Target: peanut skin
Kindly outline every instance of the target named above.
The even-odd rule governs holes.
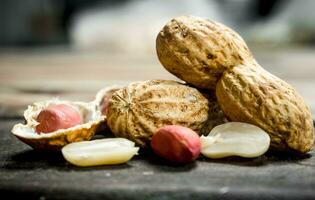
[[[36,133],[40,134],[41,133],[48,133],[61,129],[65,129],[81,124],[82,122],[81,116],[79,112],[74,108],[68,105],[64,104],[56,104],[58,105],[53,105],[46,108],[42,110],[39,114],[36,120],[40,123],[36,126]]]
[[[176,125],[170,125],[160,128],[153,136],[151,142],[151,146],[154,152],[159,156],[163,158],[172,162],[180,163],[184,163],[191,162],[198,158],[201,150],[201,141],[197,133],[190,129],[182,126]]]

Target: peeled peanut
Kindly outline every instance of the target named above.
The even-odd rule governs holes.
[[[215,127],[208,136],[202,136],[201,139],[202,146],[201,153],[205,156],[211,158],[222,158],[230,156],[238,156],[250,158],[257,157],[263,154],[268,150],[270,143],[270,137],[265,131],[258,127],[250,124],[238,122],[230,122]]]
[[[56,104],[58,105],[53,105],[46,108],[41,111],[37,117],[37,122],[39,123],[36,127],[36,132],[39,133],[48,133],[61,129],[65,129],[78,125],[82,123],[82,119],[80,114],[78,110],[77,110],[73,107],[69,105],[63,104]]]
[[[175,162],[181,163],[190,162],[198,158],[201,148],[201,143],[198,134],[189,128],[177,125],[170,125],[160,128],[153,136],[151,142],[151,146],[154,152],[161,157],[170,161]]]
[[[88,166],[107,165],[111,165],[120,164],[124,163],[128,161],[135,155],[137,155],[139,148],[134,146],[136,144],[129,140],[122,138],[109,138],[105,139],[101,139],[89,141],[78,142],[69,144],[62,148],[62,153],[65,159],[69,162],[74,165],[81,166]]]

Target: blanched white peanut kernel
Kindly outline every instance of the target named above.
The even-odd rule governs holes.
[[[62,148],[62,153],[65,159],[69,162],[74,165],[81,166],[88,166],[107,165],[111,165],[124,163],[130,160],[133,156],[138,154],[139,147],[135,147],[135,143],[127,139],[123,138],[107,138],[105,139],[101,139],[89,141],[77,142],[69,144]]]
[[[268,150],[270,143],[270,137],[265,131],[258,127],[250,124],[238,122],[230,122],[214,127],[208,136],[201,136],[201,140],[202,146],[201,153],[205,156],[211,158],[222,158],[230,156],[238,156],[250,158],[259,156],[263,154]]]

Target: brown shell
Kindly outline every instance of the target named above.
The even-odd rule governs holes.
[[[131,140],[143,147],[151,140],[151,136],[157,131],[157,129],[166,125],[176,124],[191,128],[200,134],[207,134],[214,126],[223,122],[223,120],[219,120],[222,114],[217,109],[220,107],[208,107],[218,103],[214,102],[210,102],[196,89],[174,81],[162,80],[153,80],[149,81],[139,82],[132,83],[128,86],[114,93],[110,102],[107,117],[107,123],[112,132],[118,137],[123,137]]]
[[[268,132],[271,138],[271,146],[278,150],[293,151],[304,153],[310,151],[314,144],[314,131],[311,113],[308,107],[301,96],[296,92],[292,86],[264,70],[264,69],[258,66],[238,66],[226,71],[217,85],[216,92],[219,104],[226,116],[233,121],[247,122],[258,126]]]
[[[25,143],[29,145],[35,149],[48,150],[59,150],[64,146],[70,143],[82,141],[87,141],[91,139],[94,135],[96,131],[100,124],[100,122],[96,122],[96,123],[91,124],[91,126],[86,128],[71,130],[72,131],[65,131],[60,134],[57,134],[50,137],[43,137],[39,139],[37,138],[32,138],[24,137],[20,135],[14,135],[18,138]]]
[[[62,101],[58,99],[53,99],[41,102],[37,102],[32,105],[28,106],[28,109],[23,113],[27,124],[22,124],[20,123],[15,125],[12,130],[12,134],[25,143],[36,149],[49,150],[60,150],[64,146],[69,143],[90,140],[94,135],[97,130],[104,121],[106,116],[101,116],[100,112],[96,109],[96,105],[92,101],[91,103],[77,102]],[[67,129],[58,130],[50,133],[46,133],[38,134],[35,132],[35,128],[38,123],[36,119],[41,110],[53,104],[57,104],[62,103],[70,105],[76,107],[80,113],[84,123]]]
[[[182,16],[172,20],[164,26],[164,27],[159,33],[156,40],[156,48],[158,57],[163,66],[170,72],[179,78],[200,88],[215,89],[216,83],[225,70],[242,63],[246,60],[246,62],[255,62],[246,44],[240,36],[234,31],[222,24],[197,17],[191,16]]]

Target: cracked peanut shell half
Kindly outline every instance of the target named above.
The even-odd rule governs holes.
[[[41,102],[37,102],[31,105],[25,110],[24,115],[26,124],[17,124],[13,127],[12,132],[18,139],[36,149],[53,150],[60,150],[64,146],[69,143],[90,140],[93,136],[98,128],[105,118],[96,108],[95,103],[74,102],[64,101],[57,99],[54,99]],[[42,110],[51,106],[59,105],[61,104],[65,104],[72,107],[78,111],[82,120],[82,123],[72,127],[64,129],[60,129],[52,132],[46,133],[37,133],[36,128],[39,123],[37,120],[38,116]]]
[[[311,112],[303,99],[294,88],[282,80],[266,71],[258,65],[256,66],[238,66],[226,71],[220,80],[217,85],[216,93],[219,104],[225,115],[232,121],[246,122],[257,126],[263,129],[270,135],[271,141],[271,147],[277,150],[305,153],[311,150],[314,144],[314,130]]]
[[[107,116],[107,124],[116,137],[123,137],[132,140],[142,147],[146,146],[157,129],[166,125],[181,125],[192,129],[200,134],[208,134],[211,129],[216,125],[223,123],[223,117],[222,113],[214,100],[209,100],[196,89],[175,81],[167,80],[148,80],[150,81],[135,82],[113,93],[112,97],[110,101]]]

